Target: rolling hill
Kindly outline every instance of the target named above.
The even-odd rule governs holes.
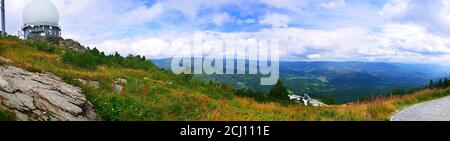
[[[237,91],[228,86],[215,83],[205,83],[189,75],[176,75],[170,72],[159,68],[143,57],[132,55],[125,57],[115,54],[107,55],[95,49],[88,49],[83,52],[74,51],[70,49],[41,42],[26,41],[11,36],[7,37],[0,37],[0,56],[10,61],[0,61],[0,65],[17,67],[30,72],[49,74],[57,76],[64,82],[81,88],[80,93],[86,96],[87,100],[91,102],[97,114],[105,121],[239,121],[300,121],[305,120],[309,121],[316,120],[324,121],[337,120],[388,120],[395,111],[409,105],[450,95],[450,88],[439,88],[425,89],[406,95],[375,98],[369,101],[339,105],[335,105],[320,107],[309,107],[294,103],[281,103],[274,101],[259,101],[251,97],[243,96]],[[0,120],[15,120],[14,114],[2,107],[4,103],[0,102]]]
[[[428,83],[431,78],[435,79],[450,76],[450,68],[438,65],[422,64],[408,64],[396,63],[374,62],[358,62],[354,61],[346,62],[294,62],[280,61],[280,75],[281,79],[289,89],[298,94],[309,93],[316,95],[333,98],[337,103],[344,103],[353,102],[361,99],[388,94],[390,92],[397,89],[403,89],[406,91],[416,88],[420,88]],[[257,75],[196,75],[196,77],[206,82],[211,81],[229,85],[237,89],[249,89],[257,91],[268,92],[272,86],[260,86],[259,81],[261,76]],[[152,61],[161,68],[170,69],[171,59],[162,59]]]

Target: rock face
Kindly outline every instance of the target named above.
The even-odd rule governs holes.
[[[0,57],[0,62],[8,63],[12,63],[12,60],[8,59],[9,58],[5,58],[1,56]]]
[[[63,39],[65,40],[60,40],[59,42],[59,46],[67,48],[78,52],[82,52],[86,51],[86,48],[83,46],[78,42],[74,40],[70,39]]]
[[[90,81],[82,79],[78,78],[80,79],[75,79],[75,80],[80,82],[82,85],[86,85],[91,88],[99,89],[100,87],[100,82],[96,81]]]
[[[30,36],[28,40],[30,40],[44,42],[50,43],[55,45],[70,49],[74,51],[81,52],[82,52],[86,51],[86,47],[85,47],[78,42],[74,40],[70,39],[64,39],[61,37],[57,37],[39,36]]]
[[[112,90],[115,92],[120,93],[124,90],[124,85],[129,82],[125,79],[121,78],[116,78],[113,83],[111,83]],[[100,87],[100,82],[98,81],[85,80],[80,78],[76,79],[73,79],[81,83],[82,85],[87,86],[90,88],[99,89]]]
[[[112,83],[113,90],[118,93],[121,93],[123,90],[123,86],[115,83]]]
[[[122,78],[116,78],[115,82],[113,83],[122,84],[127,84],[128,82],[126,79]]]
[[[51,74],[34,73],[23,70],[22,69],[10,66],[0,66],[0,108],[9,110],[16,114],[16,119],[22,121],[44,121],[48,120],[53,121],[82,121],[99,120],[99,119],[91,103],[87,101],[80,88],[68,84],[64,82],[58,77]]]

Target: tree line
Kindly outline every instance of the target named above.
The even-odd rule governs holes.
[[[238,95],[243,96],[254,98],[256,100],[262,102],[271,102],[287,103],[290,101],[289,98],[289,92],[286,86],[279,80],[277,84],[273,86],[269,93],[255,92],[247,90],[238,90],[237,93]],[[432,79],[427,87],[411,89],[412,90],[407,90],[406,88],[402,87],[397,88],[393,90],[387,94],[385,95],[406,95],[422,89],[425,88],[446,88],[450,87],[450,79],[447,78],[443,79],[439,79],[439,81],[435,82]],[[330,99],[330,98],[325,97],[319,99],[324,99],[328,102],[325,103],[336,104],[338,103],[333,99]],[[318,98],[321,96],[315,95],[314,96]]]
[[[435,82],[432,80],[430,80],[428,87],[429,88],[445,88],[450,87],[450,80],[447,78],[443,79],[439,79],[439,81]]]
[[[273,102],[286,103],[290,101],[289,98],[289,92],[286,86],[279,80],[272,88],[269,93],[260,92],[256,92],[251,90],[236,90],[236,94],[239,96],[243,96],[252,98],[260,102]]]
[[[113,54],[107,55],[103,52],[100,52],[98,49],[94,48],[92,49],[88,48],[87,51],[83,52],[67,51],[62,54],[61,58],[64,63],[67,63],[75,65],[75,66],[87,69],[95,70],[96,69],[98,65],[106,65],[114,67],[119,67],[139,69],[143,69],[145,70],[156,67],[154,64],[146,59],[145,56],[135,55],[129,55],[126,57],[121,56],[121,55],[116,52]]]

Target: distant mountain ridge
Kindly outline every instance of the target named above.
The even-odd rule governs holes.
[[[311,93],[334,98],[339,103],[345,103],[354,101],[363,98],[385,94],[395,89],[401,88],[407,90],[423,86],[427,84],[430,79],[437,79],[450,76],[450,68],[444,66],[429,64],[408,64],[398,63],[376,62],[360,62],[356,61],[340,62],[323,61],[319,62],[304,62],[280,61],[280,78],[286,85],[290,89],[294,92],[299,94],[306,93]],[[272,86],[263,86],[259,85],[259,81],[260,75],[196,75],[196,77],[206,82],[211,81],[218,82],[232,86],[238,89],[248,89],[258,91],[268,92]],[[158,66],[165,69],[170,69],[171,59],[161,59],[157,60],[151,60]]]
[[[6,91],[0,98],[3,102],[0,106],[0,121],[7,120],[18,120],[14,111],[29,113],[30,109],[42,108],[45,120],[54,115],[51,111],[59,113],[53,106],[46,106],[42,107],[42,103],[51,103],[63,106],[64,111],[77,116],[86,114],[67,104],[75,104],[80,102],[79,92],[75,97],[69,96],[68,101],[57,98],[64,95],[58,93],[75,92],[60,84],[54,85],[48,82],[54,79],[81,88],[86,99],[91,102],[99,118],[106,121],[251,121],[365,121],[378,120],[386,121],[398,110],[410,105],[447,96],[450,94],[448,83],[436,83],[431,87],[402,95],[380,97],[375,100],[370,100],[342,105],[331,105],[324,107],[314,107],[304,106],[298,103],[282,103],[263,94],[244,91],[234,90],[230,87],[214,83],[204,83],[198,80],[214,79],[216,81],[222,81],[250,88],[259,86],[259,80],[259,76],[249,75],[196,76],[200,79],[192,79],[192,75],[175,75],[169,71],[158,68],[144,57],[131,55],[124,57],[117,53],[113,55],[106,55],[96,49],[88,49],[84,52],[78,52],[69,48],[38,42],[28,42],[12,36],[0,37],[0,61],[3,66],[13,66],[25,71],[4,71],[5,79],[2,86]],[[333,73],[326,73],[328,69],[319,72],[326,74],[318,77],[309,69],[318,70],[324,67],[311,67],[306,70],[289,70],[287,77],[281,77],[301,90],[315,91],[319,87],[328,86],[335,89],[344,89],[335,86]],[[364,72],[354,73],[338,69],[338,74],[351,74],[361,81],[366,80],[372,81],[373,75]],[[35,95],[39,93],[46,97],[28,97],[19,95],[32,87],[33,92],[27,94]],[[29,80],[36,85],[31,85],[23,80]],[[79,105],[83,111],[90,111],[85,109],[83,105]],[[166,60],[164,64],[170,65],[170,60]],[[359,94],[368,95],[360,91],[355,91]],[[310,95],[314,98],[321,98],[316,95]],[[50,101],[44,101],[48,97]],[[12,109],[1,106],[12,107]],[[360,76],[370,76],[369,78]],[[33,107],[33,103],[38,104]],[[304,75],[298,72],[304,72]],[[278,89],[282,91],[287,89]]]

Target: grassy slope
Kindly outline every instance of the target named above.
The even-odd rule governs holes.
[[[0,121],[13,121],[15,119],[15,115],[13,113],[8,111],[4,111],[0,110]]]
[[[214,120],[318,120],[387,120],[397,110],[412,104],[449,95],[450,89],[440,90],[423,90],[407,96],[400,96],[379,98],[368,102],[326,107],[307,107],[296,105],[283,105],[276,103],[261,103],[249,98],[234,96],[234,91],[230,88],[222,85],[212,84],[204,84],[196,80],[186,80],[181,77],[154,67],[147,71],[135,69],[100,66],[95,70],[89,70],[78,68],[74,66],[60,62],[60,53],[48,53],[26,45],[23,41],[16,39],[0,39],[0,56],[10,59],[14,62],[7,64],[38,72],[51,72],[61,77],[67,82],[82,87],[89,100],[93,103],[97,111],[104,120],[129,120],[133,121],[150,120]],[[128,82],[125,86],[125,91],[121,93],[114,93],[111,86],[111,82],[118,77],[126,78]],[[73,80],[76,78],[101,81],[101,89],[90,89]]]

